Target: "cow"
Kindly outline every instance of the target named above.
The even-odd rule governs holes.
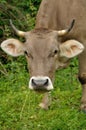
[[[66,67],[69,63],[71,58],[78,56],[79,62],[79,72],[78,77],[80,82],[82,86],[82,92],[81,107],[80,105],[81,110],[86,111],[86,1],[84,0],[42,0],[36,17],[36,21],[34,29],[26,32],[18,30],[13,24],[11,20],[10,22],[12,27],[18,36],[24,37],[26,39],[25,43],[13,38],[10,38],[6,40],[1,43],[1,48],[8,54],[14,57],[20,56],[21,55],[25,55],[28,65],[30,76],[29,84],[29,88],[38,92],[42,92],[46,94],[45,95],[41,103],[40,102],[40,107],[45,108],[43,109],[48,109],[49,105],[50,105],[47,92],[48,93],[53,89],[54,75],[56,70]],[[75,25],[74,23],[75,20]]]

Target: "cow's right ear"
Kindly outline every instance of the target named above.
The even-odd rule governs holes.
[[[6,40],[1,43],[1,47],[3,51],[4,51],[8,54],[14,57],[21,56],[19,55],[24,55],[24,47],[23,43],[16,39],[10,39]]]
[[[72,58],[78,55],[83,52],[84,48],[83,44],[78,41],[74,40],[69,40],[60,45],[60,55],[61,57]]]

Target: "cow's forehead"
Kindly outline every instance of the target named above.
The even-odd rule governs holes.
[[[52,39],[56,37],[58,37],[58,35],[57,31],[45,29],[35,29],[31,31],[26,33],[26,39],[30,38],[31,39],[36,39],[34,38],[38,39],[36,38],[43,39],[48,39],[52,38]]]
[[[57,37],[54,35],[52,34],[51,36],[51,32],[49,35],[49,33],[45,34],[39,34],[31,33],[27,39],[26,40],[26,45],[27,49],[32,49],[40,51],[40,48],[42,50],[46,50],[44,51],[49,50],[50,51],[52,49],[58,47]]]
[[[42,45],[41,46],[46,44],[47,47],[48,43],[50,45],[52,45],[52,42],[54,45],[57,41],[57,37],[58,37],[56,33],[52,31],[38,31],[34,32],[36,31],[32,31],[28,33],[27,32],[26,40],[26,44],[30,45],[28,44],[33,45],[35,45],[33,46],[40,44],[38,45]]]

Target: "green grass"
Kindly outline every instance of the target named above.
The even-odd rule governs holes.
[[[80,105],[81,91],[81,87],[76,77],[77,77],[78,68],[76,59],[71,62],[72,69],[69,67],[66,69],[61,70],[57,72],[56,73],[54,87],[55,88],[51,93],[52,99],[52,103],[49,110],[43,110],[38,107],[38,105],[40,102],[43,95],[41,95],[29,90],[28,87],[29,75],[23,64],[27,64],[25,62],[21,64],[20,60],[14,61],[13,62],[3,66],[7,69],[7,74],[5,75],[1,74],[0,81],[0,130],[86,130],[86,114],[80,111],[79,109]]]

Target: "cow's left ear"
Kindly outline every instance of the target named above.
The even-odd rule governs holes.
[[[84,50],[84,46],[79,42],[75,40],[69,40],[60,45],[60,56],[61,56],[65,57],[70,58],[74,57],[78,55]]]
[[[14,57],[21,56],[19,55],[24,55],[24,47],[23,43],[16,39],[10,38],[12,39],[8,39],[2,42],[1,45],[2,50],[6,52],[8,54]]]

